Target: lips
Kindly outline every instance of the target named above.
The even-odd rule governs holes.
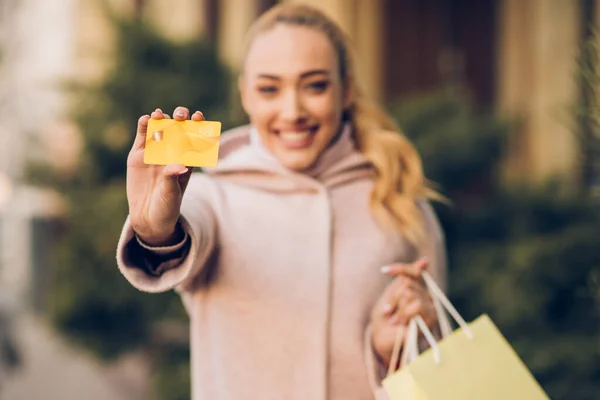
[[[274,132],[282,146],[289,149],[300,149],[308,147],[311,145],[318,130],[319,126],[317,125],[310,127],[296,127],[289,129],[274,130]]]

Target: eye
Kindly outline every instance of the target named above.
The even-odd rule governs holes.
[[[311,82],[308,86],[308,90],[314,93],[322,93],[326,91],[329,86],[329,81],[323,80],[324,81],[319,81]]]
[[[259,92],[264,94],[271,95],[276,93],[278,89],[276,86],[268,85],[264,85],[266,86],[259,86],[258,89]]]

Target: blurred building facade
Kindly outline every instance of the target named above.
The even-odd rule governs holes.
[[[544,180],[555,175],[572,176],[578,167],[578,149],[568,109],[578,100],[580,92],[575,76],[579,49],[586,25],[597,19],[598,0],[281,0],[314,5],[322,9],[340,23],[354,42],[360,80],[368,95],[383,102],[436,89],[445,84],[464,84],[478,107],[522,119],[522,123],[511,139],[506,165],[506,176],[513,179]],[[15,291],[19,297],[31,299],[33,275],[43,277],[44,235],[35,234],[49,228],[48,222],[61,212],[60,201],[49,192],[27,186],[23,181],[23,170],[29,157],[48,156],[61,168],[73,168],[77,162],[78,145],[77,134],[69,120],[69,102],[59,84],[74,78],[88,83],[100,79],[110,66],[113,37],[110,24],[103,10],[105,2],[118,12],[140,15],[170,38],[182,41],[202,34],[215,43],[224,62],[235,70],[240,65],[245,32],[258,15],[279,1],[275,0],[110,0],[5,0],[0,3],[0,122],[0,284]]]
[[[522,122],[512,136],[505,166],[507,178],[542,181],[556,175],[573,176],[579,167],[579,152],[569,111],[581,94],[576,78],[577,56],[588,24],[597,21],[600,14],[600,0],[280,0],[314,5],[322,9],[340,23],[354,43],[360,81],[366,92],[375,99],[384,102],[433,90],[445,84],[464,84],[478,108],[519,118]],[[66,171],[76,168],[79,146],[78,135],[69,117],[69,108],[74,106],[62,89],[62,83],[75,79],[88,84],[102,79],[111,64],[114,36],[103,8],[104,3],[123,14],[138,14],[173,40],[184,40],[202,35],[214,42],[223,61],[234,70],[240,65],[245,33],[257,16],[279,1],[272,0],[5,0],[0,2],[0,291],[8,291],[26,308],[40,306],[47,272],[48,240],[52,238],[53,223],[63,212],[60,200],[51,190],[32,187],[26,183],[24,173],[28,160],[33,157],[47,157]]]

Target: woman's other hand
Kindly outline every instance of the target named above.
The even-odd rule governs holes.
[[[437,317],[432,299],[421,276],[421,272],[427,268],[428,263],[427,259],[421,259],[413,263],[407,264],[393,264],[382,268],[382,272],[395,278],[389,283],[384,292],[375,305],[371,313],[372,345],[379,358],[385,365],[389,365],[399,328],[406,328],[409,322],[414,316],[421,315],[428,326],[433,327],[437,322]]]

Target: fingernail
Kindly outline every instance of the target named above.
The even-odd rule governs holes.
[[[182,110],[179,109],[174,112],[174,116],[181,117],[185,117],[185,114],[183,110]]]
[[[384,266],[382,267],[381,267],[380,271],[382,272],[380,273],[387,274],[389,271],[390,273],[391,268],[390,266]]]
[[[157,112],[161,112],[163,111],[159,108],[158,108],[154,111]]]
[[[388,303],[383,306],[383,311],[385,314],[389,313],[392,309],[393,308],[391,304]]]
[[[185,169],[177,173],[177,175],[182,175],[188,172],[188,170],[190,169],[186,168]]]

